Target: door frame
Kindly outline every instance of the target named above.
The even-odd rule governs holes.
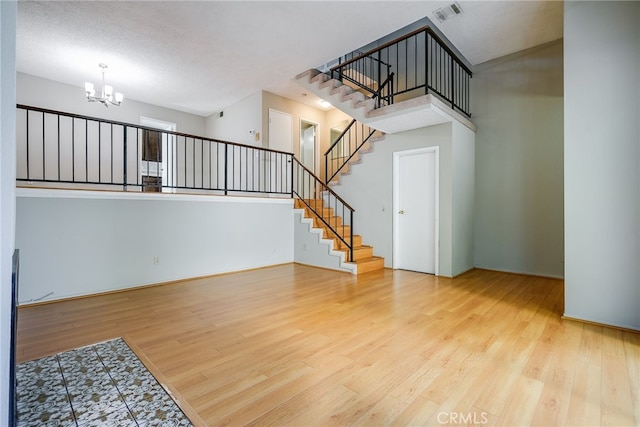
[[[305,119],[301,117],[299,119],[299,130],[298,151],[301,164],[302,162],[302,151],[303,129],[303,123],[310,125],[314,128],[314,157],[313,162],[314,166],[312,171],[314,174],[319,175],[318,171],[319,167],[319,130],[320,125],[313,121]]]
[[[400,157],[429,153],[435,153],[435,165],[434,169],[435,179],[435,190],[434,195],[435,213],[434,217],[435,227],[434,242],[435,264],[434,275],[439,276],[439,181],[439,146],[429,147],[393,152],[393,242],[392,247],[393,265],[393,269],[398,269],[399,237],[399,218],[398,218],[400,206],[399,193],[399,185]]]
[[[161,167],[161,192],[168,192],[175,193],[176,189],[174,185],[172,185],[168,188],[164,187],[169,183],[169,166],[176,168],[175,152],[169,152],[170,146],[174,145],[175,137],[172,135],[163,134],[161,143],[162,157],[160,164],[154,167]],[[161,131],[177,132],[177,124],[175,123],[144,116],[140,116],[140,125],[151,128],[157,129]],[[143,174],[142,160],[140,160],[139,171],[141,181]],[[172,177],[175,177],[175,171],[172,172]]]

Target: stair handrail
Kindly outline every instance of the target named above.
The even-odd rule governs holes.
[[[384,65],[390,67],[391,65],[380,60],[372,57],[371,59]],[[363,52],[360,50],[356,50],[350,53],[355,54],[356,54],[359,56],[365,54],[365,52]],[[350,54],[346,54],[348,55],[344,55],[345,58]],[[345,62],[349,60],[347,60],[345,59]],[[351,57],[354,58],[355,58],[355,56]]]
[[[330,167],[329,162],[329,157],[332,152],[343,139],[347,133],[350,133],[352,127],[356,126],[358,124],[366,126],[353,119],[331,145],[324,154],[325,160],[325,181],[327,184],[338,174],[373,135],[377,130],[367,126],[369,133],[365,136],[363,135],[362,141],[356,142],[355,147],[353,150],[349,150],[348,156],[340,156],[342,160],[335,169]],[[348,146],[351,149],[351,145]]]
[[[309,169],[305,166],[294,156],[293,158],[292,189],[292,196],[297,198],[312,211],[321,222],[346,246],[349,251],[349,255],[348,260],[354,261],[353,251],[354,252],[353,238],[354,226],[354,209]],[[314,202],[312,206],[307,200],[317,200],[318,193],[326,193],[331,197],[328,206],[337,214],[338,203],[341,203],[343,224],[342,225],[332,224],[330,219],[325,218],[324,211],[324,198],[319,208]],[[343,237],[345,224],[345,209],[349,216],[349,233],[348,240]],[[300,182],[300,176],[297,170],[302,170],[305,174],[302,178],[302,186],[305,187],[304,176],[308,177],[308,188],[299,188]],[[313,198],[310,193],[305,197],[305,189],[309,189],[309,193],[313,192]],[[342,227],[342,233],[338,229]],[[331,198],[334,202],[332,207]],[[293,167],[297,165],[297,169]]]

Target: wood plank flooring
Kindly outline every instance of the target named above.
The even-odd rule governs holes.
[[[411,272],[387,269],[357,276],[292,264],[100,296],[19,309],[18,360],[23,361],[120,336],[124,337],[187,407],[198,413],[193,421],[199,425],[308,426],[505,425],[509,426],[594,425],[640,426],[640,334],[561,319],[563,303],[563,281],[473,269],[454,280]]]

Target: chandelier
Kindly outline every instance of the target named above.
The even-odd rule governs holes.
[[[122,103],[123,99],[123,94],[119,92],[113,93],[113,87],[105,84],[105,72],[107,65],[103,63],[100,63],[99,66],[102,70],[102,85],[101,96],[95,96],[95,91],[93,83],[85,82],[85,90],[88,102],[98,102],[102,103],[106,108],[109,104],[118,106]]]

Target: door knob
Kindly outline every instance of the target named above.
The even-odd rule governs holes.
[[[406,213],[405,212],[404,210],[401,210],[397,213],[402,214]]]

